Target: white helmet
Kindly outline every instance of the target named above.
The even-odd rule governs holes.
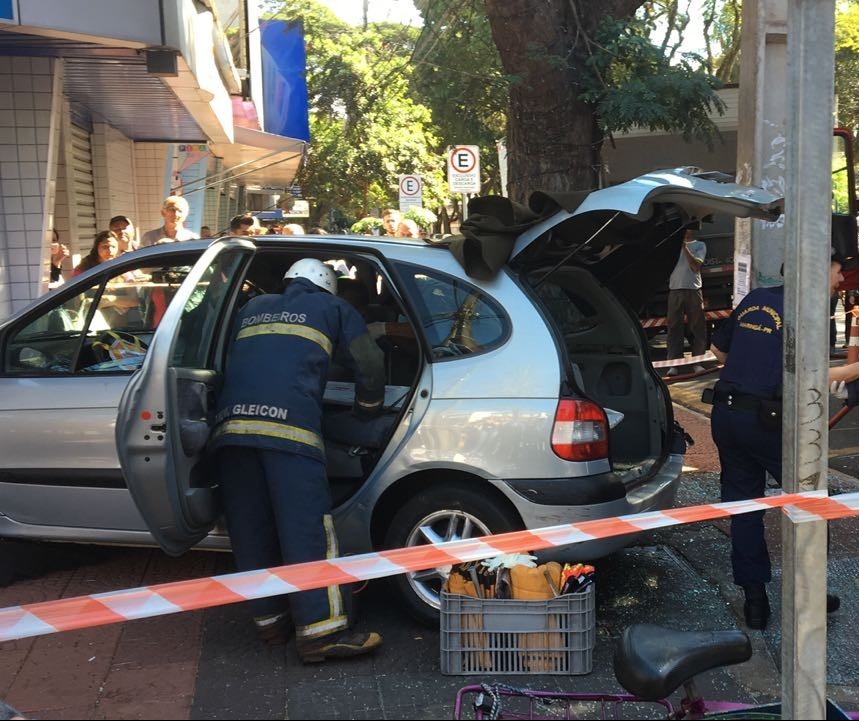
[[[317,259],[309,258],[305,258],[295,262],[287,271],[284,276],[284,281],[294,278],[306,278],[320,288],[327,291],[333,295],[337,295],[337,279],[336,274],[332,268]]]

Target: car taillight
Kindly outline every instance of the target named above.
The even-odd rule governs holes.
[[[605,413],[599,405],[587,400],[569,400],[561,399],[556,412],[552,433],[552,449],[561,458],[574,461],[583,461],[600,459],[608,457],[608,423]]]

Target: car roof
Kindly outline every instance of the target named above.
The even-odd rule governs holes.
[[[383,252],[385,247],[400,247],[438,249],[445,249],[446,245],[429,243],[419,238],[406,238],[382,236],[331,234],[321,235],[273,235],[269,234],[258,236],[235,236],[227,234],[212,239],[192,240],[154,245],[133,251],[135,258],[146,257],[143,255],[175,255],[193,251],[201,252],[214,243],[228,239],[246,240],[261,248],[280,247],[296,244],[304,247],[308,244],[317,244],[321,241],[331,244],[346,247],[358,246],[375,248]],[[115,266],[128,259],[128,253],[107,262]],[[106,263],[94,267],[103,269]]]
[[[294,250],[308,251],[308,246],[325,242],[328,247],[339,246],[346,250],[373,249],[384,255],[386,248],[407,247],[411,249],[446,250],[446,246],[428,243],[419,238],[406,238],[382,236],[331,234],[321,235],[266,235],[259,236],[239,236],[225,235],[210,239],[200,239],[158,244],[138,249],[97,265],[70,279],[62,286],[54,290],[51,294],[63,294],[69,291],[71,286],[84,286],[89,277],[102,274],[106,269],[124,267],[132,261],[138,265],[147,258],[171,258],[189,254],[199,256],[211,245],[224,240],[233,239],[250,241],[260,249],[287,248],[295,246]],[[33,299],[22,308],[0,320],[0,329],[30,312],[45,301],[50,293],[45,293]]]

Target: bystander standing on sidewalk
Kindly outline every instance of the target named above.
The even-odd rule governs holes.
[[[382,220],[384,225],[385,235],[390,236],[396,236],[398,227],[402,216],[398,210],[389,208],[384,210],[382,214]]]
[[[109,224],[109,229],[117,236],[119,254],[130,252],[136,250],[140,247],[140,242],[136,237],[135,228],[127,216],[121,215],[117,215],[110,219]]]
[[[128,253],[140,247],[140,242],[136,236],[134,225],[126,215],[114,215],[110,220],[108,227],[114,234],[119,245],[119,254]]]
[[[180,196],[169,196],[163,202],[161,212],[164,222],[161,227],[146,232],[142,237],[140,243],[140,247],[147,247],[163,242],[173,242],[197,239],[198,237],[194,232],[185,228],[184,223],[190,210],[187,200]]]
[[[253,234],[254,219],[249,215],[241,214],[233,217],[230,222],[229,230],[231,235],[238,236],[249,236]]]
[[[402,219],[397,227],[396,234],[397,237],[410,238],[415,238],[419,237],[419,230],[415,221],[408,219]]]
[[[51,246],[49,288],[52,289],[59,287],[65,282],[63,276],[63,264],[66,258],[70,258],[70,253],[68,247],[60,242],[59,232],[54,228],[52,231],[53,238]]]
[[[687,325],[692,335],[692,357],[701,356],[706,352],[706,323],[703,305],[702,280],[700,270],[706,256],[706,244],[695,237],[696,228],[688,227],[685,231],[683,244],[676,265],[670,276],[667,315],[667,356],[669,360],[683,358],[684,335]],[[678,368],[674,367],[669,369],[666,375],[673,376],[679,373]],[[696,364],[692,367],[695,372],[703,371],[703,366]]]

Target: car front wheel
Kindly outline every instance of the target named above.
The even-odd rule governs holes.
[[[397,513],[386,535],[385,544],[387,548],[402,548],[464,539],[518,530],[523,526],[516,514],[501,500],[483,490],[462,485],[446,484],[425,489],[408,500]],[[417,620],[429,626],[438,626],[441,586],[451,571],[449,565],[423,571],[394,576],[391,580],[395,590],[402,600],[408,613]]]

